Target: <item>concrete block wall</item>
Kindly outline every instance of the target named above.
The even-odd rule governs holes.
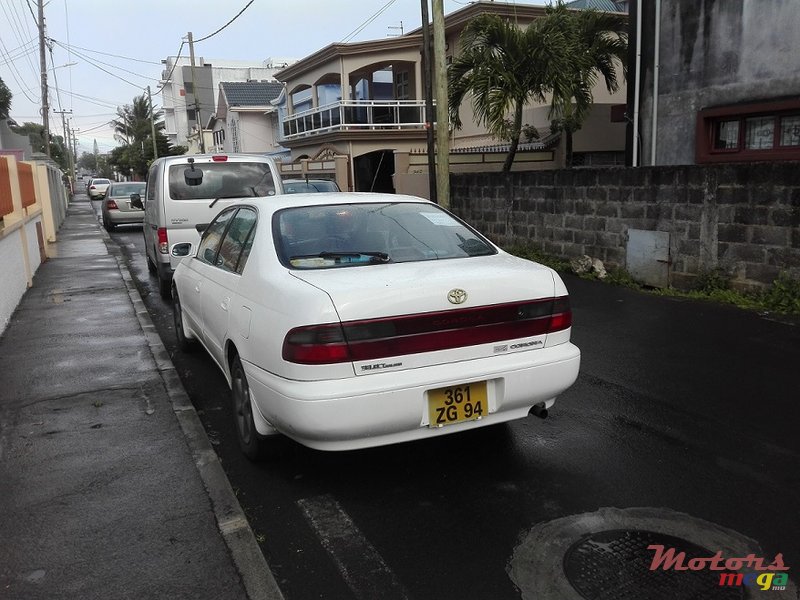
[[[527,244],[553,256],[568,258],[585,255],[603,260],[607,266],[625,267],[628,229],[669,232],[670,236],[670,285],[688,289],[699,274],[719,268],[724,269],[739,288],[769,285],[782,270],[800,277],[800,162],[739,164],[719,166],[685,166],[583,169],[502,173],[451,174],[451,209],[499,245]]]

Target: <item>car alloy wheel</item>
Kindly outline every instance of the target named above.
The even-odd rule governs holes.
[[[245,455],[253,461],[261,457],[263,445],[262,438],[255,429],[248,383],[239,357],[235,356],[231,365],[231,377],[234,415],[236,423],[236,430],[240,448]]]

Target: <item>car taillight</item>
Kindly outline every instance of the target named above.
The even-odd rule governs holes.
[[[213,155],[212,157],[212,161],[215,162],[224,162],[228,159],[227,155]]]
[[[328,364],[352,361],[341,325],[336,324],[318,325],[295,328],[288,333],[284,341],[282,354],[284,359],[290,362],[302,364]]]
[[[159,252],[163,254],[168,254],[168,247],[167,228],[158,228],[157,231],[158,244]]]
[[[118,210],[118,206],[114,200],[108,200],[106,203],[106,207],[109,209]]]
[[[317,325],[295,328],[286,335],[283,347],[283,358],[288,361],[303,364],[321,364],[369,360],[395,356],[436,351],[546,334],[570,328],[572,319],[568,296],[556,298],[504,304],[370,320],[345,322],[340,325]]]
[[[95,189],[97,188],[93,185],[88,189]]]

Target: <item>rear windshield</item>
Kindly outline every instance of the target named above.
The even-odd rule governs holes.
[[[108,195],[111,197],[127,197],[134,193],[144,195],[146,184],[143,182],[132,182],[130,183],[120,183],[112,184],[109,190]]]
[[[303,193],[326,192],[336,192],[340,191],[338,186],[334,181],[320,180],[309,180],[308,182],[304,181],[297,182],[295,181],[284,181],[284,193]]]
[[[437,206],[430,203],[372,203],[368,204],[343,204],[289,208],[277,212],[272,223],[277,251],[284,265],[298,269],[318,269],[398,262],[410,262],[482,256],[496,253],[494,247],[477,232]]]
[[[212,162],[193,165],[196,170],[202,171],[203,175],[200,185],[188,186],[183,173],[189,168],[189,164],[177,164],[169,166],[169,194],[172,199],[185,200],[270,196],[275,194],[275,186],[269,164],[258,162]]]
[[[94,179],[90,182],[94,185],[100,184],[101,185],[106,185],[110,184],[110,180],[106,179]]]

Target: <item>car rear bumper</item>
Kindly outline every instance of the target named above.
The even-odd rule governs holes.
[[[129,211],[109,210],[104,212],[105,215],[108,221],[113,224],[139,224],[143,223],[144,217],[144,211]]]
[[[439,436],[525,417],[532,406],[541,402],[550,407],[557,396],[573,384],[577,377],[580,363],[580,350],[570,342],[549,348],[417,369],[336,380],[302,382],[283,379],[247,362],[243,363],[250,387],[251,396],[263,418],[284,434],[307,446],[322,450],[351,450]],[[432,389],[486,380],[488,411],[481,419],[437,427],[429,426],[428,391]]]

